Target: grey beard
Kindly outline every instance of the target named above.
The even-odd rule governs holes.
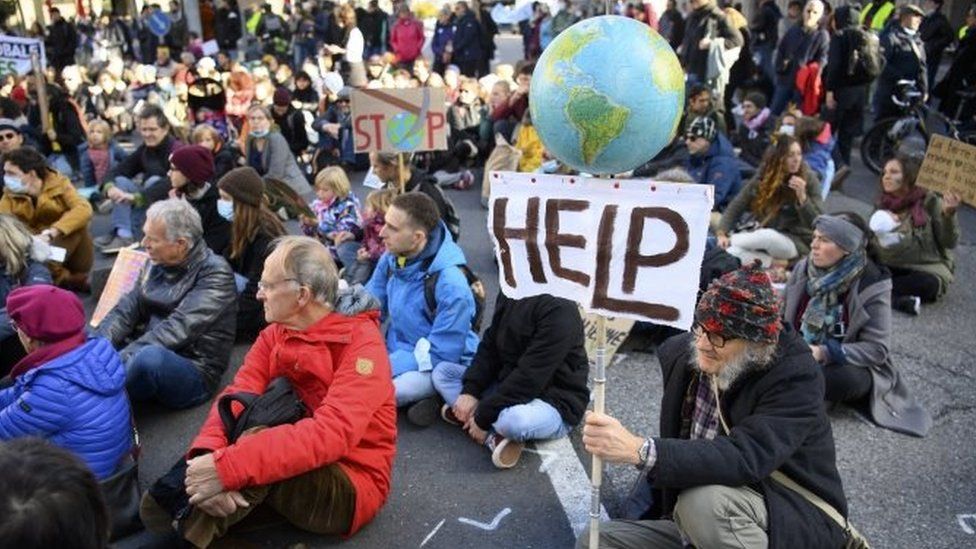
[[[742,352],[728,360],[722,367],[718,374],[712,376],[719,390],[724,391],[743,374],[751,370],[760,369],[767,366],[771,360],[776,347],[776,344],[768,345],[749,343]],[[695,339],[691,338],[689,345],[691,353],[691,366],[696,370],[703,373],[700,366],[698,349],[695,344]]]

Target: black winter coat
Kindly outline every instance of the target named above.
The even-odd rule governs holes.
[[[171,136],[167,136],[157,147],[149,147],[144,144],[137,148],[121,162],[111,167],[105,178],[106,183],[112,181],[115,177],[122,176],[133,178],[141,175],[144,181],[153,176],[159,176],[165,179],[143,190],[146,205],[167,198],[171,185],[168,179],[170,153],[182,143]]]
[[[219,214],[217,208],[217,202],[219,194],[216,184],[210,184],[206,192],[198,198],[185,197],[188,201],[200,215],[206,244],[214,253],[221,254],[229,247],[231,224]]]
[[[186,260],[178,266],[153,265],[139,285],[123,297],[98,326],[97,333],[107,338],[119,352],[126,363],[140,350],[149,345],[159,345],[191,360],[202,375],[210,391],[214,391],[228,365],[235,334],[235,319],[237,311],[236,289],[232,270],[224,258],[212,252],[201,240],[190,251]],[[136,331],[139,326],[144,326],[143,331]]]
[[[242,28],[240,15],[236,9],[226,8],[218,8],[216,12],[215,31],[217,42],[221,49],[226,50],[237,50],[237,41],[242,37]]]
[[[716,6],[714,2],[709,3],[693,11],[687,18],[681,58],[686,73],[696,75],[703,83],[706,78],[709,49],[699,49],[699,42],[706,37],[712,40],[725,39],[725,48],[729,49],[743,46],[744,40],[739,30],[733,27],[724,12]]]
[[[782,12],[774,1],[769,1],[762,4],[753,20],[750,24],[749,28],[754,38],[754,46],[758,48],[762,46],[775,46],[779,40],[779,24],[782,17]]]
[[[237,328],[238,338],[242,340],[253,340],[262,329],[267,326],[264,315],[262,303],[257,300],[256,295],[258,282],[262,275],[264,263],[270,251],[270,245],[274,238],[265,232],[259,231],[251,242],[243,251],[239,258],[231,259],[229,248],[225,254],[234,272],[247,278],[248,280],[243,292],[238,296]]]
[[[877,82],[877,94],[887,102],[891,102],[890,97],[898,80],[904,79],[916,81],[920,92],[927,93],[928,89],[925,52],[924,47],[917,33],[910,36],[900,24],[896,23],[880,35],[880,42],[885,63],[884,68]]]
[[[472,62],[481,60],[483,56],[483,50],[482,27],[475,16],[473,12],[469,11],[455,23],[453,39],[453,60],[456,62]]]
[[[774,67],[777,75],[776,80],[778,85],[784,85],[795,86],[797,70],[812,62],[817,62],[823,68],[827,62],[830,40],[828,33],[824,30],[819,28],[809,32],[800,24],[796,24],[787,31],[777,48]]]
[[[847,517],[847,504],[838,470],[832,430],[824,405],[824,382],[821,370],[801,336],[791,328],[784,327],[772,365],[743,373],[720,397],[721,411],[731,430],[729,435],[720,434],[713,440],[680,439],[683,402],[694,372],[690,363],[691,334],[685,333],[671,338],[658,349],[665,388],[661,408],[660,437],[655,439],[657,462],[650,475],[654,504],[645,519],[671,516],[681,489],[708,485],[749,486],[764,495],[768,516],[769,547],[789,549],[842,547],[843,532],[825,514],[801,497],[769,478],[772,472],[778,470],[832,505],[843,515]]]
[[[955,41],[955,34],[950,23],[941,9],[925,16],[918,30],[918,34],[924,45],[928,63],[939,63],[945,50]]]
[[[588,362],[584,346],[583,324],[576,303],[546,294],[512,301],[499,292],[491,324],[486,331],[471,365],[464,374],[463,392],[480,399],[474,417],[479,427],[487,431],[496,420],[503,409],[539,398],[554,407],[567,424],[575,426],[580,422],[589,399],[589,390],[587,386]],[[486,397],[480,396],[495,383],[497,388]]]

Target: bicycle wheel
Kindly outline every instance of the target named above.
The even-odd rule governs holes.
[[[883,163],[898,153],[924,153],[928,143],[928,136],[921,131],[917,119],[910,117],[891,117],[879,121],[871,127],[862,139],[860,147],[862,161],[871,172],[879,174],[883,167]]]

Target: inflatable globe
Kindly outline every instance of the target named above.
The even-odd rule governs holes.
[[[530,88],[530,110],[533,124],[549,152],[564,163],[579,171],[594,174],[611,174],[629,171],[647,162],[671,141],[677,128],[684,105],[684,74],[677,58],[667,41],[648,26],[633,19],[617,16],[602,16],[581,21],[562,32],[546,48],[535,67]]]

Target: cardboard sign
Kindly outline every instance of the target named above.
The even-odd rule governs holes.
[[[587,312],[652,322],[689,330],[692,323],[714,189],[708,185],[662,183],[645,180],[615,180],[502,172],[492,172],[488,228],[493,240],[500,269],[499,284],[505,295],[515,299],[547,293],[578,302]]]
[[[633,319],[623,318],[606,318],[607,337],[605,351],[605,364],[609,365],[613,364],[613,358],[629,334],[635,322]],[[585,350],[591,364],[596,361],[597,337],[597,314],[586,314],[581,308],[581,313],[584,325],[585,344]]]
[[[149,257],[146,253],[129,248],[122,248],[119,252],[90,322],[91,327],[96,328],[104,318],[116,305],[122,296],[134,289],[142,276],[148,271]]]
[[[399,153],[447,149],[447,133],[445,91],[439,88],[397,89],[370,89],[354,90],[351,95],[352,121],[356,153],[378,152]]]
[[[41,40],[4,35],[0,35],[0,76],[12,75],[25,75],[31,73],[31,55],[35,53],[39,55],[42,70],[46,69],[46,61],[44,45]]]
[[[965,203],[976,206],[976,146],[939,135],[933,135],[928,147],[917,178],[917,185],[941,193],[949,191],[958,194]]]

